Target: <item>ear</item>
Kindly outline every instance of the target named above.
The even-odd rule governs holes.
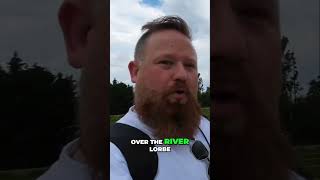
[[[134,61],[130,61],[128,65],[129,73],[130,71],[131,81],[132,83],[136,83],[138,78],[139,66],[139,62],[135,60]]]
[[[59,22],[63,32],[69,64],[75,68],[81,68],[84,62],[83,62],[87,55],[87,39],[88,33],[91,28],[91,24],[89,14],[89,8],[84,8],[83,4],[83,1],[65,1],[62,5],[59,10],[58,16]]]

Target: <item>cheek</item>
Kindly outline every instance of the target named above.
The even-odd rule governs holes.
[[[140,79],[143,84],[147,87],[153,90],[158,91],[164,89],[168,84],[170,77],[169,73],[168,72],[164,72],[158,69],[151,69],[151,68],[141,73]]]
[[[281,71],[281,64],[280,43],[280,39],[276,39],[277,35],[272,33],[262,36],[252,38],[255,40],[247,41],[250,49],[250,62],[248,63],[250,67],[247,67],[247,71],[250,79],[252,79],[257,94],[263,96],[268,99],[268,98],[272,98],[277,95],[280,87]]]

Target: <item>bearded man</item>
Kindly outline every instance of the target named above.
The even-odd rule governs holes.
[[[211,63],[211,78],[213,85],[212,103],[214,126],[215,147],[214,170],[216,179],[240,180],[272,180],[304,179],[293,172],[292,150],[281,129],[279,117],[279,101],[281,85],[281,51],[279,13],[279,5],[277,0],[214,0],[213,5],[212,29]]]
[[[190,144],[195,140],[199,140],[204,144],[205,148],[209,150],[210,134],[210,124],[208,120],[201,116],[201,112],[199,104],[197,100],[198,82],[197,54],[192,44],[190,31],[188,26],[184,20],[176,16],[167,16],[156,19],[141,27],[145,31],[136,44],[134,56],[134,60],[130,62],[128,66],[132,82],[136,84],[134,92],[134,106],[130,108],[127,114],[116,123],[126,124],[141,131],[152,139],[157,140],[167,138],[185,138],[192,139]],[[157,152],[158,160],[157,169],[157,173],[154,179],[208,179],[208,162],[198,160],[191,151],[190,145],[170,145],[171,152]],[[110,144],[110,177],[112,180],[125,179],[133,179],[131,168],[119,147],[112,142]],[[140,157],[141,164],[145,163],[145,157]],[[123,136],[127,132],[122,132],[124,133],[117,136]]]

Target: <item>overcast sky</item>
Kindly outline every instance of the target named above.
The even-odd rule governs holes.
[[[0,0],[0,60],[2,64],[7,62],[12,56],[14,50],[17,50],[21,58],[29,63],[37,62],[38,64],[46,67],[55,72],[64,72],[68,74],[73,74],[76,72],[67,64],[66,59],[65,48],[63,42],[62,34],[58,25],[57,16],[57,11],[62,0],[30,0],[26,1],[16,0]]]
[[[193,44],[197,52],[198,58],[198,67],[205,86],[209,86],[210,82],[209,76],[210,58],[210,7],[209,0],[160,0],[162,1],[154,0],[112,0],[110,6],[110,17],[111,21],[110,28],[111,50],[110,48],[111,55],[110,80],[115,78],[128,84],[131,83],[128,67],[128,62],[133,59],[135,45],[137,41],[142,34],[141,30],[141,26],[154,19],[166,15],[177,15],[184,19],[187,22],[191,29],[193,37]],[[124,8],[125,7],[131,7],[129,8]]]
[[[304,86],[304,92],[308,89],[308,84],[311,80],[316,78],[319,74],[319,36],[319,5],[319,0],[310,0],[306,1],[296,0],[280,0],[280,6],[281,10],[280,13],[282,29],[282,34],[288,37],[290,42],[289,48],[295,52],[298,67],[299,75],[299,79],[300,83]]]
[[[12,55],[14,50],[18,51],[20,57],[28,63],[32,63],[37,62],[38,64],[46,67],[54,72],[63,72],[67,74],[75,74],[78,78],[79,72],[71,68],[66,61],[65,49],[61,32],[57,20],[57,9],[63,0],[30,0],[26,1],[16,0],[0,0],[0,62],[2,65],[7,62]],[[209,29],[209,0],[146,0],[111,0],[111,65],[111,78],[115,77],[128,83],[127,65],[128,61],[132,59],[134,45],[136,41],[141,34],[140,29],[141,25],[154,18],[162,15],[177,14],[184,18],[190,25],[193,33],[194,43],[199,56],[199,70],[207,86],[209,81]],[[289,37],[290,43],[289,47],[295,51],[297,59],[299,71],[299,81],[306,86],[311,79],[315,79],[318,74],[319,64],[319,0],[310,0],[306,1],[296,0],[280,0],[281,8],[281,16],[282,30],[283,34]]]

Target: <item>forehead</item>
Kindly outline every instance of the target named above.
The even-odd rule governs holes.
[[[250,7],[257,7],[264,8],[272,10],[274,10],[274,12],[276,12],[278,11],[279,1],[277,0],[229,0],[229,4],[230,3],[232,7],[245,7],[243,6]]]
[[[172,53],[183,56],[192,56],[192,58],[196,59],[196,53],[193,46],[191,41],[188,37],[181,33],[175,30],[160,30],[162,31],[155,32],[152,34],[150,36],[146,41],[145,46],[145,55],[160,55],[164,53]]]
[[[278,6],[276,5],[280,2],[277,0],[229,0],[230,3],[234,4],[238,4],[238,5],[247,3],[250,4],[256,4],[270,6]]]

